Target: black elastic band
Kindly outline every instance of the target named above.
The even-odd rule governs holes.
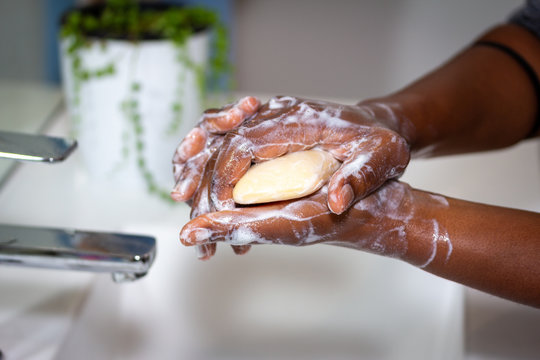
[[[512,49],[511,48],[499,43],[490,41],[480,41],[473,44],[475,45],[492,47],[502,51],[512,57],[524,70],[527,74],[533,86],[535,92],[537,103],[537,113],[535,122],[532,129],[529,133],[526,138],[534,137],[540,129],[540,81],[535,71],[523,57]]]

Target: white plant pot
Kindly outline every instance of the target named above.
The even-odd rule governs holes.
[[[178,59],[179,51],[170,40],[149,40],[136,43],[122,40],[107,40],[105,47],[97,40],[81,51],[82,67],[90,70],[102,68],[110,63],[114,63],[114,73],[80,82],[80,87],[77,94],[70,58],[66,53],[69,39],[61,41],[61,60],[64,90],[70,115],[73,120],[74,132],[79,142],[79,150],[90,175],[95,183],[119,184],[131,190],[148,187],[138,159],[140,153],[147,168],[161,189],[170,190],[173,185],[171,160],[176,147],[183,137],[196,123],[202,110],[202,106],[195,71],[186,68]],[[207,31],[194,34],[188,41],[185,51],[190,60],[197,65],[207,66],[209,38]],[[181,123],[174,132],[170,130],[176,116],[172,106],[178,102],[182,105],[180,112]],[[133,118],[134,113],[139,114],[143,133],[137,134]],[[136,98],[135,112],[126,111],[122,104]],[[139,154],[137,148],[137,139],[143,142]],[[134,83],[138,84],[138,92],[131,89]]]

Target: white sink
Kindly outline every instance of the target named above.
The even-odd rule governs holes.
[[[8,359],[209,359],[460,359],[464,352],[464,334],[463,287],[397,261],[355,251],[325,245],[297,248],[264,245],[255,247],[246,256],[236,256],[225,246],[219,247],[216,257],[207,263],[198,261],[193,251],[178,244],[178,232],[188,219],[188,208],[184,205],[172,207],[142,193],[123,193],[117,189],[96,188],[83,172],[76,154],[62,165],[23,165],[0,192],[0,221],[6,223],[149,234],[158,239],[157,258],[148,276],[134,283],[114,285],[109,276],[2,267],[0,271],[0,336],[0,348]],[[414,186],[459,197],[540,211],[540,176],[537,145],[529,143],[503,153],[413,162],[404,178]]]
[[[177,243],[177,227],[128,226],[127,231],[156,234],[158,239],[158,255],[154,267],[145,279],[131,284],[115,285],[104,277],[95,287],[58,357],[62,359],[81,358],[81,349],[95,349],[86,358],[143,359],[360,359],[459,359],[462,352],[462,287],[435,277],[405,264],[358,252],[323,245],[300,249],[268,246],[258,246],[245,256],[236,256],[225,246],[220,247],[215,258],[207,262],[198,262],[192,249],[185,249]]]
[[[0,269],[0,349],[7,359],[52,359],[54,355],[59,349],[63,340],[67,334],[90,288],[93,276],[89,274],[60,271],[46,271],[34,269],[3,266]]]

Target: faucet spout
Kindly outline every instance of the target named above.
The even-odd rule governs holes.
[[[62,138],[40,135],[26,134],[2,131],[0,131],[0,158],[5,158],[23,161],[42,162],[56,163],[64,160],[74,151],[77,146],[77,142],[73,140],[69,140]]]
[[[93,272],[110,272],[115,282],[133,281],[142,277],[149,271],[155,257],[156,249],[156,243],[155,238],[147,236],[115,233],[92,232],[60,229],[5,225],[0,225],[0,265],[12,265],[55,269],[78,270]]]

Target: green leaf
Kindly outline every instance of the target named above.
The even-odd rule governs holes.
[[[174,104],[173,102],[172,108],[173,112],[180,112],[182,109],[182,105],[180,103],[176,102]]]

